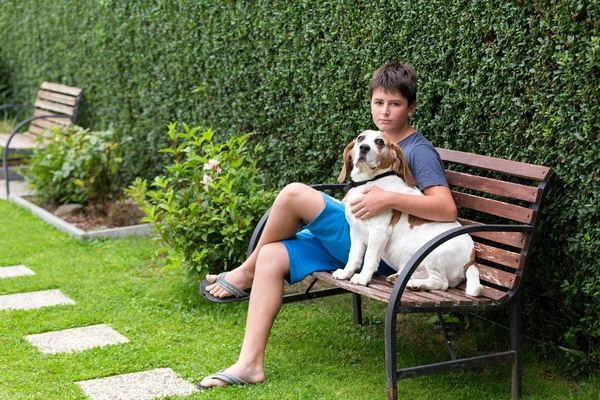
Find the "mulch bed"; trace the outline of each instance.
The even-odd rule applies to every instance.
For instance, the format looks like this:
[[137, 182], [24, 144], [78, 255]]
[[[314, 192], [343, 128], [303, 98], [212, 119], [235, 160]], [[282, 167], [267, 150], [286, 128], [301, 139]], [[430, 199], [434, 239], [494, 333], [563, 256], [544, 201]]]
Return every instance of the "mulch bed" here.
[[142, 218], [146, 215], [137, 205], [129, 200], [123, 201], [119, 200], [106, 203], [105, 205], [100, 207], [92, 206], [86, 206], [71, 215], [56, 215], [59, 205], [44, 203], [40, 199], [32, 197], [27, 200], [76, 227], [86, 232], [96, 231], [98, 230], [142, 224]]

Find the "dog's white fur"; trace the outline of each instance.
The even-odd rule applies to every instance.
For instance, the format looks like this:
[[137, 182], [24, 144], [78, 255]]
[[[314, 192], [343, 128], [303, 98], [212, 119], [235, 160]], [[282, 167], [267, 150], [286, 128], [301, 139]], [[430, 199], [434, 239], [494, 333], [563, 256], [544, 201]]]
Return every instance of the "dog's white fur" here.
[[[412, 256], [428, 241], [443, 232], [459, 226], [458, 222], [445, 223], [428, 221], [410, 216], [396, 210], [388, 209], [366, 220], [357, 219], [347, 206], [346, 217], [350, 226], [351, 244], [349, 259], [344, 269], [339, 269], [332, 274], [334, 279], [348, 279], [355, 284], [367, 285], [376, 271], [381, 258], [398, 273], [387, 277], [388, 281], [395, 282], [401, 271]], [[360, 182], [369, 180], [388, 171], [395, 171], [397, 175], [390, 175], [351, 189], [348, 194], [347, 204], [362, 195], [362, 190], [375, 185], [389, 191], [420, 196], [425, 195], [416, 187], [416, 183], [409, 169], [401, 149], [383, 132], [367, 130], [361, 133], [358, 138], [347, 146], [344, 152], [344, 167], [337, 180], [342, 183], [350, 170], [353, 181]], [[407, 287], [412, 290], [444, 290], [458, 285], [467, 280], [466, 293], [473, 296], [480, 296], [483, 289], [479, 280], [479, 272], [475, 265], [475, 256], [474, 243], [469, 235], [461, 235], [443, 244], [426, 257], [408, 282]], [[363, 260], [364, 255], [364, 263], [361, 273], [355, 274]]]

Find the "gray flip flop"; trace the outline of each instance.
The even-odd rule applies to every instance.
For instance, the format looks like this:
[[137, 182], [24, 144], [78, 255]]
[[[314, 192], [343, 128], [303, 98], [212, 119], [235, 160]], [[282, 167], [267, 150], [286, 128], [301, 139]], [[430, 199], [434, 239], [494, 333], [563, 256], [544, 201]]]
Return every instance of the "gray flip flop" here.
[[[225, 387], [235, 385], [249, 385], [249, 383], [237, 377], [222, 370], [208, 377], [208, 378], [221, 380], [226, 383]], [[199, 381], [195, 386], [199, 389], [205, 389], [203, 390], [210, 389], [216, 387], [224, 387], [222, 386], [216, 386], [208, 387], [202, 386]]]
[[249, 297], [249, 291], [247, 292], [241, 289], [236, 286], [225, 280], [225, 276], [229, 273], [227, 272], [223, 272], [218, 275], [214, 284], [216, 284], [220, 287], [228, 291], [232, 296], [221, 298], [213, 296], [206, 288], [213, 284], [205, 279], [201, 282], [200, 286], [200, 290], [203, 295], [209, 300], [213, 302], [220, 303], [226, 303], [247, 300]]

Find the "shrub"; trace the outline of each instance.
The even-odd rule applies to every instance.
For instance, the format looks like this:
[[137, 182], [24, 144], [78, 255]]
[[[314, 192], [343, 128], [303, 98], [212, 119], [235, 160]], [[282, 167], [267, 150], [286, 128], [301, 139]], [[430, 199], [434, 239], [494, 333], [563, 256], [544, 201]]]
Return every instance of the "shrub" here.
[[221, 272], [237, 266], [244, 260], [248, 243], [255, 226], [274, 198], [274, 194], [264, 189], [264, 181], [256, 167], [257, 161], [254, 157], [258, 147], [250, 151], [248, 144], [249, 135], [236, 136], [221, 145], [213, 142], [214, 130], [208, 129], [198, 135], [199, 127], [191, 129], [184, 124], [185, 132], [177, 132], [177, 124], [168, 124], [168, 133], [172, 146], [159, 151], [172, 155], [173, 163], [166, 167], [168, 174], [154, 178], [152, 185], [155, 189], [147, 190], [146, 180], [137, 179], [126, 192], [137, 201], [148, 215], [144, 220], [151, 223], [153, 229], [159, 233], [159, 237], [165, 245], [159, 252], [168, 252], [167, 264], [172, 267], [180, 267], [191, 277], [200, 274]]
[[114, 141], [114, 134], [113, 130], [101, 131], [91, 131], [75, 125], [70, 125], [62, 129], [58, 128], [52, 130], [45, 146], [35, 149], [31, 161], [25, 169], [25, 175], [29, 185], [34, 191], [38, 197], [47, 202], [64, 204], [71, 203], [102, 205], [115, 193], [117, 188], [115, 182], [118, 167], [121, 162], [118, 142]]

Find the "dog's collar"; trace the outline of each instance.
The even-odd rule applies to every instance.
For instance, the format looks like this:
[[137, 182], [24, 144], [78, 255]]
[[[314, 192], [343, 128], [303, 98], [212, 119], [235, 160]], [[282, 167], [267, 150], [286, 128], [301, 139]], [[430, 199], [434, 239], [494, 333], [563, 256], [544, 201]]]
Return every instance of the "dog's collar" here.
[[357, 182], [353, 181], [349, 183], [343, 188], [344, 192], [348, 192], [350, 190], [355, 187], [361, 186], [369, 182], [371, 182], [382, 178], [385, 177], [393, 175], [398, 175], [393, 171], [389, 171], [382, 174], [378, 175], [371, 179], [364, 181]]

